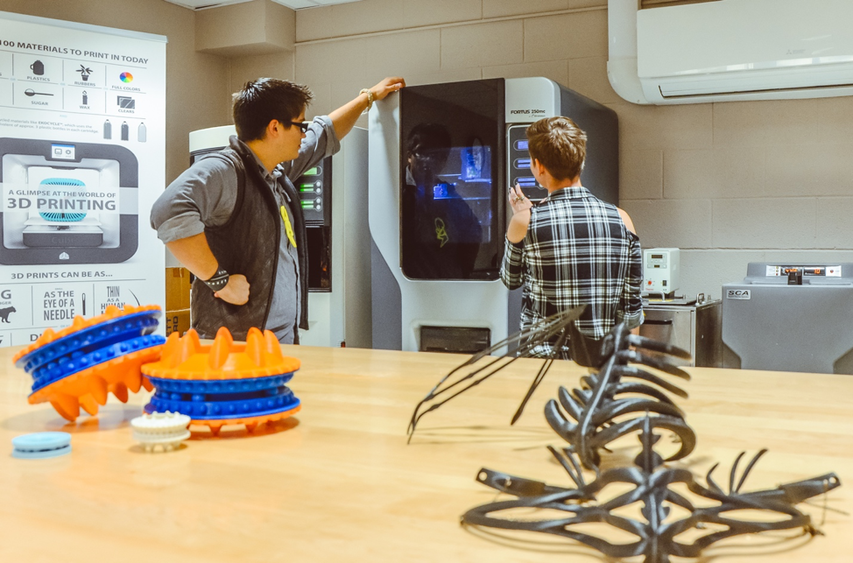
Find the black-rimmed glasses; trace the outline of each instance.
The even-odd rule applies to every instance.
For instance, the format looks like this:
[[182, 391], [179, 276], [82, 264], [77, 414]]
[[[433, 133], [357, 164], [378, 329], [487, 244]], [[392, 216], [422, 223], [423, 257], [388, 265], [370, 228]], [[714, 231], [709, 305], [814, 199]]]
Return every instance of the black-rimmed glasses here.
[[311, 122], [310, 121], [306, 121], [298, 122], [290, 121], [291, 125], [299, 127], [301, 129], [302, 133], [306, 133], [309, 128]]

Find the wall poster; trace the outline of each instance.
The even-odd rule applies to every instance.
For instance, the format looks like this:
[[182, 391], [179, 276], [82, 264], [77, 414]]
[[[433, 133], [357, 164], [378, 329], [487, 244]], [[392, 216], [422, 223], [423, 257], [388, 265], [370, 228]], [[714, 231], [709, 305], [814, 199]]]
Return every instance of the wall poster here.
[[101, 313], [109, 306], [164, 304], [165, 253], [147, 219], [152, 205], [165, 186], [165, 89], [166, 37], [156, 35], [0, 12], [0, 285], [0, 346], [31, 344], [46, 328], [65, 328], [75, 316], [91, 317]]

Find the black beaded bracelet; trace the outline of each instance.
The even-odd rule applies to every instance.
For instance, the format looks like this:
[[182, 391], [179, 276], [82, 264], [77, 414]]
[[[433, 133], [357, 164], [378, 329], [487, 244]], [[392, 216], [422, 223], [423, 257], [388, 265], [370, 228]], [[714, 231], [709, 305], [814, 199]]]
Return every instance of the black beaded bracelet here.
[[202, 280], [211, 290], [215, 292], [220, 290], [224, 288], [227, 284], [230, 276], [226, 270], [222, 268], [219, 268], [214, 276], [213, 276], [207, 280]]

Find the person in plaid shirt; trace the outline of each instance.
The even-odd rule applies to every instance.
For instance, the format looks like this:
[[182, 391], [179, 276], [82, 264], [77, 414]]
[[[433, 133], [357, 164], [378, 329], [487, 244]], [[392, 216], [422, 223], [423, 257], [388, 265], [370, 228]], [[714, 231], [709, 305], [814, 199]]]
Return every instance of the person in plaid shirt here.
[[[538, 183], [548, 191], [548, 196], [535, 204], [525, 196], [518, 185], [510, 188], [509, 199], [513, 214], [508, 226], [501, 275], [502, 282], [510, 289], [523, 288], [521, 323], [522, 330], [553, 314], [583, 305], [589, 305], [575, 325], [583, 335], [600, 341], [619, 322], [626, 322], [629, 329], [642, 324], [642, 252], [638, 236], [634, 232], [630, 219], [624, 211], [595, 197], [581, 183], [580, 176], [586, 153], [586, 134], [568, 117], [553, 117], [539, 120], [527, 129], [532, 172]], [[534, 348], [533, 355], [571, 359], [570, 349], [554, 350], [553, 343], [545, 343]]]

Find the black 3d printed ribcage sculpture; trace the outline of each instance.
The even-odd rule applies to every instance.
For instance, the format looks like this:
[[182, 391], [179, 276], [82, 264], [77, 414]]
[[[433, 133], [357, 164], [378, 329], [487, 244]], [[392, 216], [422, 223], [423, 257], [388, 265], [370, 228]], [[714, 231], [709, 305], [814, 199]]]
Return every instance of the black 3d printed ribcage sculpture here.
[[[689, 375], [674, 364], [671, 357], [690, 358], [683, 350], [630, 333], [624, 325], [617, 325], [601, 343], [586, 338], [573, 325], [582, 309], [574, 309], [548, 318], [475, 356], [446, 375], [416, 407], [409, 426], [410, 440], [420, 418], [529, 353], [545, 340], [561, 351], [568, 342], [575, 362], [598, 370], [581, 378], [581, 385], [570, 392], [560, 386], [557, 400], [549, 400], [544, 413], [551, 428], [570, 445], [560, 449], [548, 448], [576, 486], [568, 489], [481, 468], [477, 480], [515, 498], [474, 507], [462, 516], [462, 524], [552, 534], [581, 542], [612, 558], [643, 556], [645, 563], [669, 563], [672, 557], [698, 557], [704, 548], [727, 537], [769, 531], [801, 528], [808, 533], [818, 534], [809, 517], [794, 505], [841, 486], [835, 473], [755, 492], [740, 492], [745, 480], [765, 450], [755, 455], [738, 478], [739, 456], [732, 466], [727, 493], [712, 480], [713, 466], [701, 485], [686, 468], [668, 468], [654, 447], [661, 437], [656, 431], [662, 429], [675, 434], [681, 447], [668, 460], [684, 458], [695, 448], [696, 436], [668, 394], [687, 398], [687, 393], [663, 377], [637, 366], [645, 366], [688, 381]], [[616, 440], [636, 432], [642, 448], [632, 465], [600, 471], [600, 452]], [[578, 526], [593, 523], [610, 526], [632, 536], [634, 540], [615, 544]], [[554, 355], [543, 362], [512, 421], [517, 419], [554, 360]], [[595, 469], [595, 479], [588, 483], [584, 478], [582, 467]], [[707, 507], [695, 506], [685, 493], [709, 502]], [[487, 357], [505, 347], [509, 351], [504, 357]], [[755, 511], [766, 512], [766, 517], [753, 520]], [[536, 520], [539, 508], [550, 518]], [[515, 519], [515, 509], [523, 510], [523, 518]], [[608, 496], [611, 484], [617, 489]]]
[[[766, 450], [760, 451], [750, 462], [738, 479], [737, 470], [742, 453], [732, 466], [728, 493], [724, 491], [711, 478], [716, 465], [708, 473], [705, 485], [698, 483], [688, 469], [664, 467], [653, 447], [660, 437], [653, 432], [652, 417], [643, 417], [640, 424], [642, 449], [633, 466], [608, 469], [589, 482], [585, 482], [576, 454], [570, 448], [550, 449], [575, 484], [575, 488], [564, 488], [484, 469], [478, 472], [477, 481], [516, 498], [486, 504], [471, 509], [462, 516], [462, 525], [482, 526], [507, 530], [521, 530], [551, 534], [580, 542], [612, 558], [644, 556], [644, 563], [670, 563], [672, 557], [698, 557], [704, 548], [729, 537], [775, 530], [801, 529], [813, 535], [820, 533], [812, 524], [810, 516], [800, 511], [795, 505], [841, 486], [838, 477], [833, 473], [764, 490], [744, 493], [741, 489], [749, 473]], [[632, 536], [634, 541], [614, 543], [579, 526], [591, 523], [606, 524]], [[681, 485], [693, 496], [710, 503], [707, 507], [696, 506], [688, 497], [674, 489], [673, 485]], [[530, 509], [542, 509], [549, 519], [536, 519]], [[625, 513], [632, 505], [639, 505], [634, 518]], [[513, 519], [515, 509], [523, 509], [524, 518]], [[673, 508], [681, 509], [683, 517], [674, 517]], [[765, 512], [765, 518], [754, 519], [756, 512]], [[616, 491], [608, 495], [608, 489], [615, 484]], [[566, 516], [554, 517], [555, 511]], [[625, 485], [633, 487], [625, 493]]]
[[[603, 341], [596, 341], [585, 336], [577, 330], [575, 323], [583, 311], [583, 306], [549, 317], [495, 345], [475, 355], [443, 377], [414, 410], [409, 427], [410, 440], [420, 419], [462, 393], [478, 385], [519, 358], [527, 356], [543, 342], [550, 342], [552, 350], [563, 350], [568, 343], [574, 361], [582, 366], [598, 368], [598, 372], [582, 377], [581, 388], [569, 392], [561, 386], [558, 401], [551, 400], [546, 407], [546, 418], [556, 433], [571, 444], [585, 467], [596, 468], [600, 461], [599, 450], [622, 436], [639, 431], [642, 419], [652, 413], [652, 427], [670, 430], [679, 438], [681, 448], [668, 459], [679, 459], [689, 454], [695, 446], [695, 434], [684, 421], [684, 414], [674, 403], [667, 393], [687, 398], [687, 393], [662, 377], [628, 364], [644, 365], [687, 381], [691, 377], [672, 362], [671, 357], [689, 359], [689, 353], [676, 347], [631, 334], [624, 324], [617, 325]], [[527, 392], [512, 419], [514, 423], [556, 359], [553, 355], [544, 359]], [[498, 358], [490, 355], [506, 348], [506, 353]]]
[[[686, 398], [687, 393], [661, 377], [628, 363], [645, 365], [688, 381], [690, 375], [669, 362], [664, 356], [690, 357], [688, 353], [675, 347], [632, 334], [620, 323], [603, 341], [600, 356], [603, 361], [598, 372], [582, 377], [580, 387], [569, 392], [563, 387], [559, 387], [558, 400], [550, 399], [545, 408], [545, 416], [552, 429], [572, 446], [584, 467], [597, 468], [600, 462], [599, 451], [618, 438], [641, 430], [644, 424], [650, 423], [653, 428], [667, 429], [677, 435], [681, 448], [668, 459], [679, 459], [689, 455], [697, 441], [694, 433], [684, 420], [684, 414], [664, 391]], [[572, 344], [579, 345], [579, 335], [573, 335]], [[644, 350], [656, 352], [659, 356], [648, 355]]]

